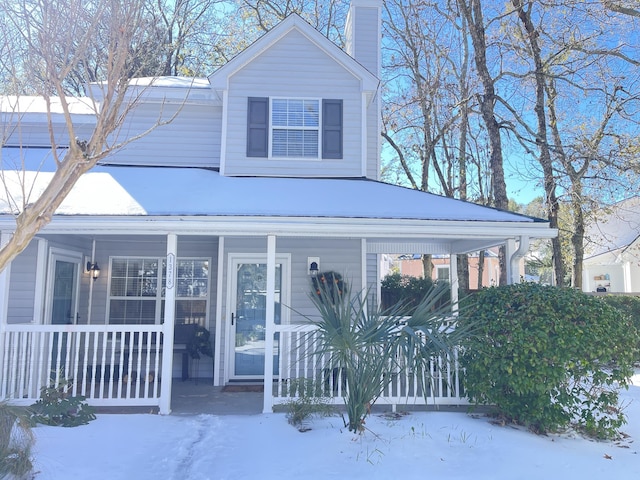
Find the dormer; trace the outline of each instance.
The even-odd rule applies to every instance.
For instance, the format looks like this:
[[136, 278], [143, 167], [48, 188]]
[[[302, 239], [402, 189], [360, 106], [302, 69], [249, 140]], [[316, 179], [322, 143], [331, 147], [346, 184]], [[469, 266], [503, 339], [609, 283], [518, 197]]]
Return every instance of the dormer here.
[[223, 112], [220, 170], [224, 176], [245, 176], [377, 178], [379, 152], [378, 143], [379, 130], [378, 78], [362, 64], [319, 33], [298, 15], [291, 15], [232, 60], [209, 77], [211, 86], [222, 102]]

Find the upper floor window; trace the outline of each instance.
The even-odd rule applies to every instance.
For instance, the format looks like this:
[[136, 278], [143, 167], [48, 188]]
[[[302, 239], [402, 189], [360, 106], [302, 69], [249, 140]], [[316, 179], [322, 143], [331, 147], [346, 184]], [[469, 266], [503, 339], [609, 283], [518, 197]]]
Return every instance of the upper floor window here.
[[271, 106], [271, 149], [273, 157], [305, 157], [318, 158], [319, 124], [320, 117], [319, 106], [319, 100], [287, 99], [272, 99]]
[[319, 158], [342, 159], [343, 129], [342, 100], [322, 99], [300, 99], [249, 97], [248, 102], [247, 129], [247, 157], [256, 157]]

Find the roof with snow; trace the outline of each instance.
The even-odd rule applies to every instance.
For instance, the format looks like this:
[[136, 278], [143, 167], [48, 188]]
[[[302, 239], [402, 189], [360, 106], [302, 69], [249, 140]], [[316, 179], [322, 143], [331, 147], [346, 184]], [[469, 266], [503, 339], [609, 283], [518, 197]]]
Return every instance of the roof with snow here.
[[[226, 177], [211, 169], [178, 167], [143, 167], [99, 165], [81, 177], [56, 212], [46, 231], [56, 233], [125, 234], [166, 231], [195, 234], [216, 232], [221, 235], [256, 235], [267, 234], [363, 238], [393, 241], [431, 242], [431, 252], [468, 252], [503, 243], [505, 238], [551, 238], [557, 234], [546, 221], [416, 190], [365, 179], [251, 177]], [[9, 229], [14, 225], [14, 215], [39, 196], [49, 183], [54, 173], [51, 151], [45, 148], [24, 150], [5, 147], [1, 157], [5, 189], [0, 189], [0, 228]], [[417, 243], [410, 251], [422, 252]]]

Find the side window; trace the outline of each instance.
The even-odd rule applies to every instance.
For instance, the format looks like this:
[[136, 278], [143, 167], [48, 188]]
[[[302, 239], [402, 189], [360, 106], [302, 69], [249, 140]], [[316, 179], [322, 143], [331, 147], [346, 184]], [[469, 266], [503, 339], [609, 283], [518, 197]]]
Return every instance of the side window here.
[[247, 157], [269, 157], [269, 145], [271, 145], [271, 157], [314, 158], [343, 159], [343, 101], [338, 99], [299, 99], [256, 97], [250, 97], [248, 101], [247, 122]]

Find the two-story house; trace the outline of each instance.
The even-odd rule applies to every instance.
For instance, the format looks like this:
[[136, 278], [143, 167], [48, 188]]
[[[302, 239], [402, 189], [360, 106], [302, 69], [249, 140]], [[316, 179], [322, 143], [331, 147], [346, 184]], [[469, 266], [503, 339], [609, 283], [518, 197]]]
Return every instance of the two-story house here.
[[[354, 291], [379, 289], [380, 255], [407, 252], [451, 255], [453, 273], [455, 255], [506, 244], [511, 266], [524, 254], [530, 238], [549, 238], [556, 234], [545, 221], [379, 182], [380, 164], [380, 0], [353, 0], [346, 25], [346, 49], [340, 49], [298, 16], [291, 15], [207, 79], [163, 78], [133, 80], [130, 89], [141, 96], [120, 132], [128, 137], [143, 132], [159, 118], [175, 118], [114, 154], [81, 178], [50, 222], [0, 276], [0, 397], [33, 401], [50, 378], [74, 380], [74, 393], [82, 393], [95, 405], [158, 405], [162, 414], [170, 412], [171, 378], [181, 376], [184, 361], [174, 347], [185, 340], [173, 337], [185, 324], [205, 327], [212, 333], [214, 361], [201, 361], [196, 375], [211, 377], [215, 386], [241, 380], [264, 380], [266, 412], [277, 399], [279, 382], [297, 376], [291, 352], [297, 335], [315, 314], [309, 295], [312, 275], [333, 270], [352, 283]], [[51, 175], [47, 134], [42, 101], [22, 98], [19, 116], [4, 115], [5, 123], [20, 118], [20, 128], [4, 142], [2, 154], [6, 191], [0, 192], [0, 231], [5, 239], [15, 226], [13, 206], [25, 190], [12, 189], [10, 165], [27, 165], [30, 192], [33, 196], [43, 189]], [[94, 114], [90, 103], [78, 99], [74, 116], [79, 134], [90, 134]]]

